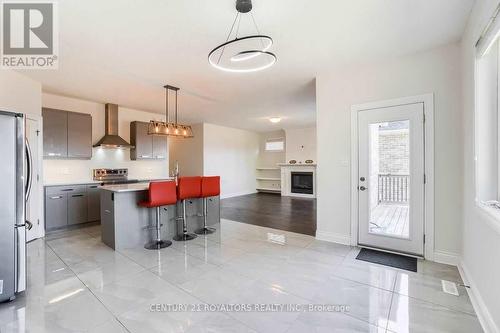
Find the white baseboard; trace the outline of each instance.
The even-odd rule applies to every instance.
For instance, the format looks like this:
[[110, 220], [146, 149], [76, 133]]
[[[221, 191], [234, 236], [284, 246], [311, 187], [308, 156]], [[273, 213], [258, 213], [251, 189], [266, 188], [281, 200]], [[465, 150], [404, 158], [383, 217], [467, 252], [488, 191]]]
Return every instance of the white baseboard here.
[[350, 245], [350, 235], [346, 235], [334, 233], [332, 232], [316, 230], [316, 239], [324, 241], [332, 242], [341, 244], [346, 245]]
[[470, 288], [466, 288], [470, 299], [477, 316], [483, 328], [486, 333], [500, 333], [500, 329], [495, 323], [492, 316], [478, 291], [476, 283], [471, 279], [471, 276], [467, 268], [461, 259], [458, 264], [458, 269], [464, 283], [466, 285], [470, 286]]
[[222, 199], [223, 199], [240, 196], [252, 194], [257, 193], [257, 191], [256, 190], [252, 190], [250, 191], [245, 191], [233, 193], [225, 194], [223, 194], [219, 197]]
[[440, 263], [449, 265], [458, 266], [460, 262], [460, 254], [444, 251], [435, 250], [434, 253], [434, 259], [433, 261]]

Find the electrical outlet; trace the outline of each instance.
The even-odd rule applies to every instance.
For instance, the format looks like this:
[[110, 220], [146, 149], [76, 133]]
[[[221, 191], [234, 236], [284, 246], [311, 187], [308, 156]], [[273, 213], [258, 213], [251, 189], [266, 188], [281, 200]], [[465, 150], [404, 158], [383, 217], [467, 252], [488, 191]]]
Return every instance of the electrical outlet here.
[[64, 167], [60, 169], [60, 173], [64, 175], [68, 175], [70, 174], [69, 169], [70, 168]]
[[153, 173], [153, 172], [152, 168], [147, 168], [147, 172], [149, 173]]

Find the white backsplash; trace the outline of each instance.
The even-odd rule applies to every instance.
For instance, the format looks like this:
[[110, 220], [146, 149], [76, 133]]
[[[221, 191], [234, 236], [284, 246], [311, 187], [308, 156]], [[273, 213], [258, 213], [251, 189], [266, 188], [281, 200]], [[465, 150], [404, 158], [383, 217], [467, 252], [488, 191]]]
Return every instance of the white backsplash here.
[[93, 158], [90, 160], [44, 160], [44, 182], [47, 184], [52, 183], [89, 181], [92, 180], [92, 170], [98, 168], [128, 168], [129, 172], [129, 178], [134, 179], [151, 179], [168, 177], [169, 173], [168, 168], [168, 160], [156, 161], [130, 161], [130, 151], [125, 149], [113, 149], [93, 148]]

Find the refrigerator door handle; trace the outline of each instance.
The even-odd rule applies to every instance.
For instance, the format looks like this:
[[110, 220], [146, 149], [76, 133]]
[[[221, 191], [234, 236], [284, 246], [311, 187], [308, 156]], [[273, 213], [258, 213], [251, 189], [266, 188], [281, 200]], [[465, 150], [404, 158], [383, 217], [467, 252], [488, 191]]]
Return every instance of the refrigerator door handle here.
[[26, 138], [26, 150], [27, 170], [27, 176], [25, 194], [26, 192], [26, 202], [28, 202], [31, 192], [33, 175], [32, 164], [33, 166], [32, 154], [29, 142]]
[[16, 267], [15, 286], [16, 292], [20, 292], [26, 290], [26, 230], [24, 226], [15, 226], [16, 232], [15, 231], [16, 236]]

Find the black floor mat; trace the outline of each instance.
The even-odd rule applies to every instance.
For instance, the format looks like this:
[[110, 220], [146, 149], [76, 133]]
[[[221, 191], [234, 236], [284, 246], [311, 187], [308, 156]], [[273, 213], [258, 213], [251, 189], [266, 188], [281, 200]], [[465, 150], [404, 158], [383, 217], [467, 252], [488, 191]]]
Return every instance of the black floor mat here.
[[417, 272], [417, 259], [415, 258], [405, 256], [391, 253], [384, 252], [368, 249], [363, 248], [359, 253], [356, 258], [356, 259], [379, 264], [397, 268], [404, 269], [410, 271]]

